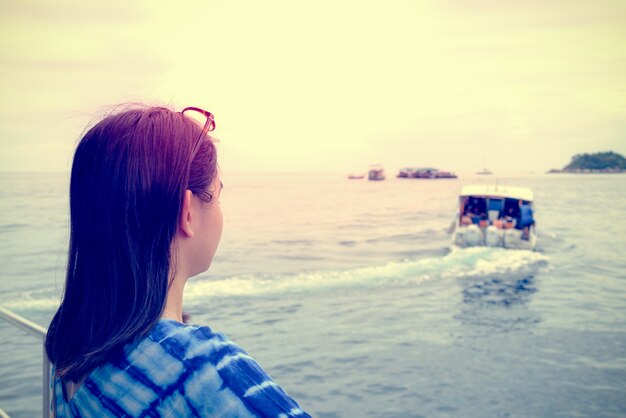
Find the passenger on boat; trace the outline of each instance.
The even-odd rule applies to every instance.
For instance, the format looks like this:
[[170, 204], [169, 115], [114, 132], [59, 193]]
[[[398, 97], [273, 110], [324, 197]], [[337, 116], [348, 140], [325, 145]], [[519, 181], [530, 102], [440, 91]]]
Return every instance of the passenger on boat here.
[[520, 221], [517, 229], [522, 229], [522, 238], [527, 240], [529, 237], [529, 229], [535, 222], [533, 216], [533, 212], [529, 202], [524, 201], [519, 199], [520, 215]]
[[513, 199], [507, 198], [505, 201], [504, 215], [505, 225], [505, 229], [511, 229], [516, 227], [519, 223], [520, 210], [519, 206], [518, 201]]
[[458, 212], [462, 215], [460, 216], [459, 221], [460, 225], [467, 226], [472, 224], [471, 216], [467, 216], [469, 215], [469, 197], [463, 197], [460, 207], [460, 212]]
[[61, 303], [49, 327], [44, 347], [53, 365], [53, 411], [56, 417], [210, 417], [310, 417], [244, 350], [224, 336], [205, 326], [183, 324], [183, 291], [188, 279], [208, 269], [219, 243], [222, 230], [222, 214], [219, 202], [222, 186], [217, 168], [216, 148], [208, 132], [215, 127], [213, 114], [198, 108], [187, 108], [180, 112], [161, 107], [133, 106], [104, 118], [86, 133], [79, 143], [74, 156], [70, 182], [70, 243], [65, 289]]
[[486, 201], [484, 198], [480, 198], [472, 197], [468, 206], [467, 212], [473, 224], [480, 224], [480, 220], [481, 221], [486, 219]]

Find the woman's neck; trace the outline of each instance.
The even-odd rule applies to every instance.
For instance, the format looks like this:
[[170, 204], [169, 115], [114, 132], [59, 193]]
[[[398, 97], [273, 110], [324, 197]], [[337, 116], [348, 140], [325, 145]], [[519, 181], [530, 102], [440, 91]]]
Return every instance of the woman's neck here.
[[176, 276], [173, 280], [168, 290], [165, 307], [161, 316], [162, 319], [172, 319], [182, 323], [183, 321], [183, 311], [182, 307], [184, 287], [186, 283], [186, 279], [180, 276]]

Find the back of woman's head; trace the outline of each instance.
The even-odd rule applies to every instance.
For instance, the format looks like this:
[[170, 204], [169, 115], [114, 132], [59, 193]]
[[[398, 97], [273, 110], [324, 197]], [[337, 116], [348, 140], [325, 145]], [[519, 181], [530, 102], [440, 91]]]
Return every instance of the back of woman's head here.
[[70, 240], [66, 284], [62, 302], [50, 325], [46, 341], [46, 349], [60, 376], [69, 380], [77, 380], [105, 361], [126, 343], [150, 330], [158, 320], [165, 304], [170, 276], [170, 251], [177, 229], [182, 200], [186, 189], [206, 202], [211, 200], [210, 188], [217, 171], [215, 148], [211, 140], [196, 123], [179, 113], [163, 107], [134, 106], [106, 117], [90, 129], [79, 142], [73, 161], [70, 185]]

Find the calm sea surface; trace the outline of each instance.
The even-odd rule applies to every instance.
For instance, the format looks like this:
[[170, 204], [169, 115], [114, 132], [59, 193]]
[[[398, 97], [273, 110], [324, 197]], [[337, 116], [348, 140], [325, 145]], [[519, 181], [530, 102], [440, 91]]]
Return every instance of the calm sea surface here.
[[[261, 175], [225, 173], [222, 199], [225, 221], [223, 241], [210, 271], [189, 281], [184, 306], [194, 323], [210, 325], [244, 347], [307, 410], [317, 417], [625, 417], [626, 411], [626, 175], [544, 175], [498, 179], [500, 184], [531, 187], [535, 192], [538, 248], [535, 252], [494, 249], [451, 249], [448, 232], [461, 186], [491, 179], [350, 181], [339, 175]], [[0, 305], [47, 327], [62, 291], [68, 234], [67, 176], [63, 174], [4, 174], [0, 174]], [[39, 416], [41, 408], [41, 346], [34, 338], [0, 321], [0, 407], [16, 418]]]

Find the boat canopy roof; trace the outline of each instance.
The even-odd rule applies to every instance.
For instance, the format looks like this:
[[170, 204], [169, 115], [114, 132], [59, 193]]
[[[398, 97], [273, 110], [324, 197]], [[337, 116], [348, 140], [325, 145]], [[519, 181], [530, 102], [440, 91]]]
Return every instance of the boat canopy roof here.
[[492, 197], [509, 198], [528, 201], [533, 201], [533, 193], [531, 189], [522, 187], [514, 187], [498, 185], [471, 185], [467, 186], [464, 186], [461, 193], [461, 197], [469, 196]]

